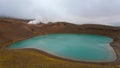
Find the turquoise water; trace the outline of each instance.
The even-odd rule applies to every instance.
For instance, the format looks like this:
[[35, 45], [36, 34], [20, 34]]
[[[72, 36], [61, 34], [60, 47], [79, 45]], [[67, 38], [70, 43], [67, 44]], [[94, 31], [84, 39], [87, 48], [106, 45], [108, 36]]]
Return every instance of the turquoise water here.
[[97, 62], [108, 62], [113, 61], [117, 58], [116, 57], [115, 53], [113, 49], [109, 44], [111, 41], [112, 43], [112, 39], [108, 37], [104, 36], [95, 35], [83, 34], [47, 34], [49, 35], [45, 35], [36, 37], [21, 41], [15, 43], [10, 45], [8, 48], [8, 49], [12, 49], [29, 48], [33, 48], [41, 50], [53, 55], [55, 55], [59, 57], [68, 59], [80, 61]]

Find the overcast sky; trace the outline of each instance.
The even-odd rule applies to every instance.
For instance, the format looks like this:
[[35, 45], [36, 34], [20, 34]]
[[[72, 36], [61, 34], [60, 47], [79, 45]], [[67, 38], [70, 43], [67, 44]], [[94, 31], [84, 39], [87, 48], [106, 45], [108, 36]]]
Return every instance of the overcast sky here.
[[120, 0], [0, 0], [0, 16], [7, 16], [21, 18], [39, 18], [43, 21], [47, 22], [50, 21], [65, 21], [79, 24], [88, 23], [105, 24], [116, 25], [120, 25]]

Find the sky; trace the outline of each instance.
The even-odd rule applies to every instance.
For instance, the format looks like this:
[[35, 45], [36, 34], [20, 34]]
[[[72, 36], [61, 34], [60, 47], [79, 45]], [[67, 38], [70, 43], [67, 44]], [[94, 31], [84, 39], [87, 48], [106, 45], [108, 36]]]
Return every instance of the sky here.
[[4, 16], [27, 19], [36, 19], [37, 21], [39, 20], [43, 22], [51, 22], [62, 21], [69, 22], [77, 24], [100, 24], [111, 25], [120, 26], [120, 0], [0, 0], [0, 16]]

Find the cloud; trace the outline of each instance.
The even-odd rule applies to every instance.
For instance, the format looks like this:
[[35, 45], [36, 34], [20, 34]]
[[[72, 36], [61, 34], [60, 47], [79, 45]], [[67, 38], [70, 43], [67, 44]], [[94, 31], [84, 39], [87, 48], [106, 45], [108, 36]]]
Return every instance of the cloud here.
[[120, 0], [0, 0], [0, 16], [7, 16], [21, 18], [28, 18], [26, 19], [34, 18], [41, 19], [41, 21], [45, 22], [54, 21], [52, 22], [58, 21], [62, 21], [71, 22], [76, 24], [91, 23], [100, 24], [117, 25], [115, 24], [119, 25], [120, 23], [120, 19], [119, 21], [120, 15]]

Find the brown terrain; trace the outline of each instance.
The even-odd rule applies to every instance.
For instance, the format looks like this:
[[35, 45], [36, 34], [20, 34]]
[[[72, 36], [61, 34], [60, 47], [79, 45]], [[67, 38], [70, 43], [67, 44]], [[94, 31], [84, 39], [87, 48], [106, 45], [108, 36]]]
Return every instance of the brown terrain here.
[[[44, 24], [42, 23], [34, 25], [27, 24], [27, 23], [29, 20], [16, 19], [10, 18], [0, 18], [0, 68], [120, 68], [120, 27], [117, 27], [102, 25], [91, 24], [77, 25], [64, 22], [60, 22]], [[18, 49], [10, 50], [5, 48], [8, 46], [8, 45], [21, 40], [27, 39], [33, 37], [42, 35], [47, 34], [51, 34], [54, 33], [75, 33], [82, 34], [80, 33], [87, 34], [94, 34], [106, 36], [113, 38], [113, 42], [111, 42], [111, 45], [114, 49], [117, 55], [117, 59], [115, 61], [106, 63], [100, 62], [102, 63], [97, 63], [83, 62], [79, 62], [71, 61], [63, 59], [58, 58], [48, 54], [41, 51], [40, 51], [33, 49]]]

